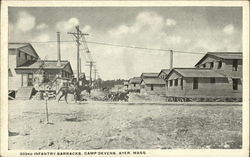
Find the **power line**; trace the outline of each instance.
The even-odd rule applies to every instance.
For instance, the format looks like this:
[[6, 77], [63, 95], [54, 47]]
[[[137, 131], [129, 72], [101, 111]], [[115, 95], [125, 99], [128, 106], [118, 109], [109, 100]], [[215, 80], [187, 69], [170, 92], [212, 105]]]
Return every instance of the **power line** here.
[[[110, 46], [121, 47], [126, 48], [141, 49], [146, 50], [157, 51], [166, 52], [170, 52], [171, 49], [165, 49], [149, 48], [137, 46], [123, 45], [108, 43], [101, 42], [91, 41], [84, 41], [87, 43], [94, 44], [103, 45]], [[173, 52], [178, 53], [194, 54], [204, 55], [204, 53], [196, 52], [181, 51], [177, 50], [173, 50]], [[48, 43], [57, 42], [55, 41], [51, 41], [41, 42], [37, 42], [33, 41], [35, 42], [28, 42], [31, 43]], [[66, 42], [64, 43], [71, 42], [75, 42], [73, 41], [60, 41], [62, 42]], [[86, 48], [83, 49], [88, 51], [88, 49]]]

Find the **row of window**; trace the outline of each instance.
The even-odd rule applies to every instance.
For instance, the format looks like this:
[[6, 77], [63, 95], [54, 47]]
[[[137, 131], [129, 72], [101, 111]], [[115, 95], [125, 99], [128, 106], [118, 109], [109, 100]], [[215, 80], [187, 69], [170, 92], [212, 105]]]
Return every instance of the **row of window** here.
[[[240, 79], [232, 79], [233, 85], [232, 83], [233, 87], [233, 90], [238, 90], [238, 85], [240, 81], [238, 80]], [[198, 89], [198, 78], [193, 78], [193, 89]], [[215, 83], [215, 78], [210, 78], [210, 83]]]
[[[235, 59], [233, 61], [232, 67], [232, 71], [238, 71], [238, 61], [239, 60]], [[204, 68], [208, 68], [213, 69], [214, 67], [214, 62], [209, 62], [209, 66], [208, 63], [203, 64], [202, 67]], [[221, 69], [222, 65], [222, 61], [218, 61], [218, 64], [217, 69]], [[207, 67], [208, 64], [209, 67]]]
[[[233, 85], [233, 90], [238, 90], [238, 85], [240, 81], [238, 80], [240, 79], [232, 79]], [[193, 78], [193, 89], [198, 89], [199, 87], [199, 83], [198, 78]], [[170, 87], [173, 86], [174, 83], [174, 86], [178, 86], [178, 79], [173, 79], [175, 80], [169, 80], [169, 85]], [[212, 84], [216, 83], [215, 78], [210, 78], [210, 83]], [[181, 89], [183, 89], [183, 80], [181, 77], [180, 81]], [[152, 92], [154, 89], [154, 88], [153, 84], [151, 84], [150, 89]], [[168, 87], [168, 83], [167, 81], [167, 85]], [[144, 89], [144, 86], [143, 87]]]
[[[169, 80], [169, 85], [170, 87], [173, 86], [174, 83], [174, 86], [178, 86], [178, 79], [173, 79], [175, 80]], [[183, 86], [183, 79], [181, 77], [180, 81], [180, 85]]]
[[[207, 63], [203, 64], [203, 68], [208, 68], [213, 69], [214, 67], [214, 62], [209, 62], [210, 64], [209, 63], [210, 67], [207, 67]], [[221, 69], [222, 65], [222, 61], [218, 61], [218, 64], [217, 69]]]

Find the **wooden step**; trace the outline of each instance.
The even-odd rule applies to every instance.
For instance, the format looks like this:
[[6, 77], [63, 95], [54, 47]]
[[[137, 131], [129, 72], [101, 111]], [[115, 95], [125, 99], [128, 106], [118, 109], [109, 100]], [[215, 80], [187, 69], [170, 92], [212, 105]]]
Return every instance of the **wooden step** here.
[[16, 95], [16, 99], [21, 100], [28, 100], [32, 97], [31, 96], [33, 89], [33, 87], [23, 87], [19, 88]]

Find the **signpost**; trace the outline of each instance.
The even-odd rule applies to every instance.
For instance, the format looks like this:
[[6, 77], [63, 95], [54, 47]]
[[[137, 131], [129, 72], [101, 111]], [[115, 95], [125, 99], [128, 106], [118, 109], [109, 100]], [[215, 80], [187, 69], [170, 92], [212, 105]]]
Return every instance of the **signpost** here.
[[49, 95], [48, 97], [48, 91], [45, 91], [44, 93], [44, 97], [46, 104], [46, 116], [47, 124], [49, 124], [49, 118], [48, 107], [48, 103], [47, 103]]

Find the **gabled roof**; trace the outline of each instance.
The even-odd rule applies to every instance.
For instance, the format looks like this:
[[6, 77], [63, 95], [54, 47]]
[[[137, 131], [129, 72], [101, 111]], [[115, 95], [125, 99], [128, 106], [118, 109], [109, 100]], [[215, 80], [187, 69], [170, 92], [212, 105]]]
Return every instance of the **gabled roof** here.
[[8, 43], [8, 49], [16, 49], [21, 48], [25, 46], [29, 46], [31, 44], [29, 43]]
[[217, 59], [221, 59], [219, 60], [224, 59], [242, 59], [242, 52], [208, 52], [202, 59], [198, 61], [198, 63], [194, 66], [197, 66], [198, 65], [208, 57], [214, 58]]
[[129, 83], [132, 84], [139, 84], [140, 83], [142, 79], [139, 77], [134, 77], [130, 79], [129, 78]]
[[161, 73], [165, 73], [163, 74], [168, 75], [171, 70], [169, 69], [162, 69], [158, 75], [158, 77]]
[[154, 78], [158, 77], [158, 74], [160, 73], [142, 73], [140, 77], [143, 78]]
[[43, 65], [43, 69], [47, 70], [50, 69], [64, 69], [68, 63], [72, 72], [73, 73], [70, 63], [70, 62], [65, 60], [61, 61], [61, 65], [59, 66], [57, 66], [57, 60], [43, 60], [41, 61], [29, 61], [19, 67], [16, 68], [16, 70], [20, 70], [33, 69], [40, 69]]
[[39, 56], [33, 46], [29, 43], [8, 43], [8, 49], [17, 49], [30, 55], [34, 57], [39, 58]]
[[175, 72], [176, 73], [182, 77], [204, 77], [202, 78], [207, 77], [225, 77], [225, 75], [218, 73], [210, 69], [206, 69], [194, 68], [176, 68], [172, 69], [170, 73], [167, 75], [166, 79], [168, 79], [171, 75], [171, 74]]
[[164, 79], [160, 78], [143, 78], [141, 82], [144, 82], [146, 84], [162, 85], [166, 84], [165, 83]]

